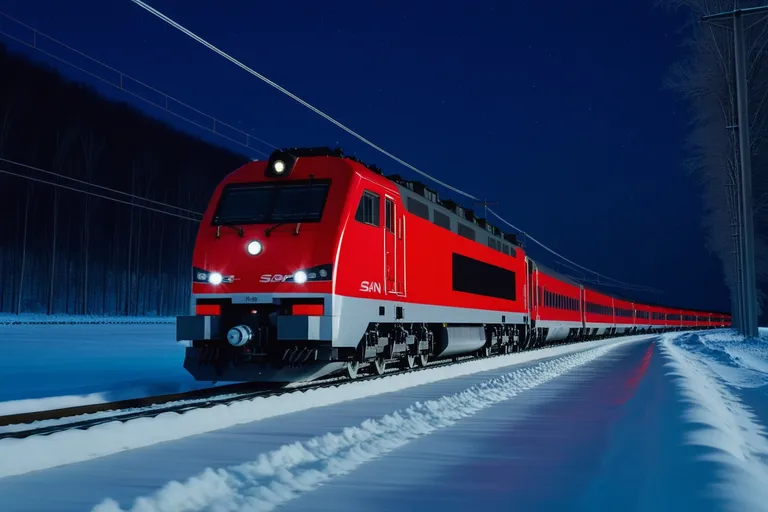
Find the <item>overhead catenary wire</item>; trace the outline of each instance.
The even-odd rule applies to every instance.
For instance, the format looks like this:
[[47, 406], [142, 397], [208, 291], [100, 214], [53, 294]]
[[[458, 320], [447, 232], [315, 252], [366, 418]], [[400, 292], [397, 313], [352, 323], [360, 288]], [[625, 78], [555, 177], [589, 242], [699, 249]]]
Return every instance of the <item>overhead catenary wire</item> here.
[[[134, 207], [156, 212], [189, 221], [199, 223], [201, 219], [163, 210], [149, 206], [143, 205], [112, 197], [107, 196], [93, 192], [72, 187], [63, 184], [32, 177], [27, 175], [17, 173], [0, 168], [0, 173], [32, 181], [45, 184], [88, 195], [101, 198]], [[149, 201], [149, 200], [135, 196], [136, 199], [140, 200]], [[179, 208], [174, 206], [164, 204], [164, 206], [171, 208]]]
[[[130, 0], [134, 3], [237, 66], [271, 86], [330, 122], [362, 142], [425, 178], [474, 201], [479, 201], [480, 199], [471, 194], [453, 186], [419, 169], [381, 147], [281, 86], [243, 63], [186, 28], [169, 17], [141, 0]], [[524, 234], [532, 241], [551, 254], [580, 268], [590, 273], [603, 278], [620, 286], [626, 286], [637, 289], [644, 289], [650, 291], [657, 291], [651, 288], [628, 283], [609, 277], [581, 265], [576, 264], [570, 260], [510, 223], [488, 207], [488, 212], [501, 221], [519, 232]]]
[[[279, 149], [276, 145], [233, 126], [210, 115], [172, 96], [70, 46], [0, 11], [0, 17], [7, 19], [28, 30], [32, 33], [32, 43], [24, 40], [0, 29], [0, 34], [37, 51], [138, 99], [190, 124], [266, 157], [269, 154], [249, 144], [251, 139], [274, 149]], [[46, 39], [118, 75], [120, 80], [116, 83], [39, 47], [40, 38]], [[163, 105], [126, 88], [126, 81], [131, 81], [145, 88], [158, 94], [164, 98]], [[170, 109], [171, 103], [175, 103], [211, 121], [211, 126], [206, 126]], [[238, 140], [223, 133], [218, 128], [222, 127], [245, 136], [245, 142]]]
[[150, 199], [108, 187], [96, 184], [83, 180], [71, 177], [58, 173], [1, 157], [0, 161], [19, 166], [31, 170], [65, 179], [91, 187], [96, 188], [135, 199], [181, 211], [197, 216], [202, 217], [202, 213]]

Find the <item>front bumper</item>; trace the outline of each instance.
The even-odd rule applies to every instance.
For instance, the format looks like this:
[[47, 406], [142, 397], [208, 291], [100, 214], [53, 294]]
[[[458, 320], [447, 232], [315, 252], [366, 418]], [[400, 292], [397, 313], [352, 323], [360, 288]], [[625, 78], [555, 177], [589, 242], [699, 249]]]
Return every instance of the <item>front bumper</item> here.
[[[331, 342], [333, 331], [333, 317], [326, 316], [281, 315], [276, 317], [277, 326], [265, 325], [261, 322], [244, 319], [243, 324], [248, 325], [254, 332], [254, 342], [265, 343], [272, 339], [280, 342], [299, 341], [322, 341]], [[226, 341], [227, 331], [236, 325], [226, 325], [220, 316], [200, 315], [192, 315], [190, 316], [179, 316], [176, 320], [176, 335], [177, 341], [212, 341], [219, 340]]]

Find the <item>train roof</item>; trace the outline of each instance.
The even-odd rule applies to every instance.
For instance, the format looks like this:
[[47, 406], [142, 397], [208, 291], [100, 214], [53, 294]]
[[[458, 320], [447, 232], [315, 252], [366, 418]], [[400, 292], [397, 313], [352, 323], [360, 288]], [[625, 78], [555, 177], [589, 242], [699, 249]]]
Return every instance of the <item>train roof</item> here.
[[523, 247], [516, 233], [505, 232], [490, 222], [486, 218], [478, 217], [473, 209], [466, 208], [450, 199], [441, 199], [437, 191], [428, 187], [423, 183], [416, 180], [408, 180], [397, 174], [385, 175], [381, 169], [375, 165], [370, 165], [353, 156], [345, 155], [342, 148], [318, 147], [310, 148], [287, 148], [280, 151], [299, 157], [336, 157], [353, 161], [426, 199], [432, 203], [442, 207], [448, 213], [474, 225], [497, 237], [502, 238], [505, 242], [518, 247]]
[[[299, 157], [333, 157], [345, 159], [355, 162], [424, 198], [464, 221], [471, 223], [515, 246], [524, 248], [516, 233], [506, 233], [484, 218], [476, 216], [474, 210], [463, 207], [451, 199], [441, 199], [437, 191], [416, 180], [407, 180], [398, 174], [385, 175], [381, 168], [375, 165], [367, 164], [357, 157], [346, 155], [340, 147], [333, 149], [329, 147], [310, 147], [306, 148], [287, 148], [279, 151]], [[563, 274], [535, 260], [536, 267], [546, 274], [573, 286], [582, 286], [586, 289], [623, 301], [653, 307], [726, 315], [730, 315], [732, 313], [717, 311], [692, 309], [646, 302], [620, 296], [612, 292], [606, 292], [585, 284], [576, 279]]]
[[543, 273], [550, 276], [555, 278], [570, 285], [578, 287], [582, 285], [581, 283], [571, 277], [561, 273], [529, 257], [529, 259], [535, 263], [538, 270]]

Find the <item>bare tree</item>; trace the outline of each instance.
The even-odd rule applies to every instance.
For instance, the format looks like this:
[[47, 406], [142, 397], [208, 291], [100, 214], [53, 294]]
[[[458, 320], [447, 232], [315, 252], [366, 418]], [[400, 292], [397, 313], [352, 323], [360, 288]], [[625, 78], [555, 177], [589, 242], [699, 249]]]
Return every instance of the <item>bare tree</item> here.
[[[737, 287], [740, 277], [738, 217], [739, 163], [733, 35], [732, 30], [698, 22], [702, 16], [734, 9], [734, 0], [662, 0], [661, 4], [683, 8], [693, 15], [690, 37], [686, 42], [688, 55], [685, 61], [675, 66], [669, 83], [676, 90], [681, 92], [690, 103], [693, 119], [689, 140], [691, 155], [688, 165], [694, 179], [701, 185], [705, 211], [704, 224], [708, 233], [708, 248], [722, 260], [725, 279], [733, 298], [732, 303], [738, 304]], [[768, 42], [768, 20], [757, 18], [749, 21], [747, 33], [747, 70], [754, 197], [756, 204], [768, 204], [768, 173], [765, 166], [768, 162], [763, 153], [768, 147], [766, 132], [768, 117], [768, 56], [765, 52]], [[756, 274], [758, 285], [758, 310], [760, 313], [766, 297], [759, 286], [768, 282], [768, 208], [757, 209], [754, 214]], [[740, 7], [751, 7], [759, 2], [741, 1]]]
[[[56, 143], [52, 168], [53, 171], [59, 173], [63, 170], [65, 159], [76, 139], [79, 128], [76, 124], [68, 123], [66, 127], [57, 131], [56, 136]], [[51, 259], [50, 280], [48, 307], [48, 314], [54, 313], [55, 279], [57, 258], [57, 245], [59, 204], [59, 190], [57, 186], [54, 190], [53, 213], [53, 229]]]
[[[99, 156], [105, 145], [105, 137], [96, 135], [92, 130], [88, 130], [80, 139], [84, 165], [85, 169], [86, 181], [90, 184], [93, 180], [93, 172]], [[91, 195], [85, 195], [84, 221], [82, 227], [82, 253], [83, 279], [82, 314], [88, 314], [88, 302], [89, 288], [88, 284], [90, 231], [90, 211]]]

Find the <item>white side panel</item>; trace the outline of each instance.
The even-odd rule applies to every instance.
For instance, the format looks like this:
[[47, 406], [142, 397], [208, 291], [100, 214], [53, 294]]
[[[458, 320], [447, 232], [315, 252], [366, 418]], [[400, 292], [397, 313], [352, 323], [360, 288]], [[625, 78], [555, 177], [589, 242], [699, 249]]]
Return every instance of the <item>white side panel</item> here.
[[581, 322], [572, 322], [550, 321], [542, 321], [537, 323], [536, 327], [547, 328], [548, 330], [545, 341], [558, 341], [566, 338], [570, 332], [571, 329], [577, 329], [582, 327]]
[[[415, 304], [390, 300], [353, 298], [339, 295], [303, 293], [264, 293], [260, 294], [198, 294], [193, 296], [193, 300], [197, 298], [232, 298], [233, 303], [244, 304], [269, 304], [281, 298], [306, 297], [324, 298], [324, 319], [330, 315], [331, 336], [334, 347], [356, 347], [370, 322], [391, 322], [400, 321], [410, 323], [442, 323], [447, 322], [473, 324], [493, 323], [498, 324], [502, 323], [513, 324], [523, 324], [526, 317], [524, 313], [481, 310], [477, 309]], [[328, 339], [326, 330], [327, 321], [323, 320], [320, 324], [319, 339]], [[403, 318], [398, 320], [395, 315], [397, 306], [402, 306]], [[384, 306], [384, 315], [380, 315], [379, 308]]]
[[[525, 317], [523, 313], [481, 310], [476, 309], [425, 305], [375, 299], [364, 299], [333, 295], [333, 315], [342, 318], [334, 337], [333, 347], [356, 347], [370, 322], [391, 322], [400, 321], [408, 323], [441, 323], [445, 322], [475, 324], [489, 323], [500, 324], [504, 316], [504, 323], [511, 324], [523, 324]], [[403, 318], [398, 320], [395, 316], [397, 306], [402, 306]], [[384, 315], [379, 315], [379, 309], [384, 306]]]

